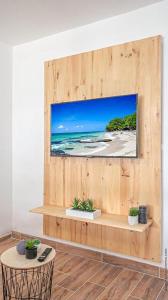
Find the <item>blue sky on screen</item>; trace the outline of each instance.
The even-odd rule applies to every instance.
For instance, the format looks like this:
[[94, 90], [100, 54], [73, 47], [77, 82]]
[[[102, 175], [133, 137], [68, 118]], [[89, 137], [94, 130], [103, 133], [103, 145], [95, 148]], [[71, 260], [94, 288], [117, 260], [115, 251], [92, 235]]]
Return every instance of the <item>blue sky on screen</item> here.
[[126, 95], [128, 96], [123, 96], [103, 98], [91, 100], [70, 102], [68, 103], [55, 104], [51, 105], [51, 133], [62, 133], [81, 132], [104, 131], [109, 121], [117, 117], [123, 117], [130, 114], [136, 112], [136, 95]]

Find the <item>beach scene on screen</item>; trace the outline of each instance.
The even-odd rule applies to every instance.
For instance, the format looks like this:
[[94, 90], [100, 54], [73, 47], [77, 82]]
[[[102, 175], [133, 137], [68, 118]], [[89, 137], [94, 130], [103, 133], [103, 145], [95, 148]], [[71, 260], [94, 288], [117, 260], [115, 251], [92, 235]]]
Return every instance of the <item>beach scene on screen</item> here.
[[137, 94], [113, 97], [76, 101], [51, 104], [51, 156], [81, 156], [126, 157], [136, 157], [137, 153]]

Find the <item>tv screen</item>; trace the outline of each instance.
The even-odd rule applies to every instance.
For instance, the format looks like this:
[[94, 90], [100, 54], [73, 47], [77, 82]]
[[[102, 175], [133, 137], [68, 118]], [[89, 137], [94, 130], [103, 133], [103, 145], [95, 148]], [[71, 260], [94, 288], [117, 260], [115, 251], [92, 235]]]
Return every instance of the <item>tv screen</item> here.
[[94, 99], [69, 102], [57, 103], [51, 105], [51, 156], [66, 156], [101, 157], [137, 157], [137, 94], [131, 94], [122, 96], [110, 97]]

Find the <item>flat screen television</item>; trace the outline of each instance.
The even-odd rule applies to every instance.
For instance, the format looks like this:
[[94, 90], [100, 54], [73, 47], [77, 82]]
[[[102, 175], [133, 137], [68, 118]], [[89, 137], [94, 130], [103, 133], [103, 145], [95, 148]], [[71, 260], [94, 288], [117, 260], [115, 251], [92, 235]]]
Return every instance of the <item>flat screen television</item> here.
[[51, 150], [51, 156], [71, 156], [94, 157], [129, 157], [136, 158], [138, 153], [137, 144], [137, 101], [138, 97], [136, 93], [130, 95], [126, 95], [101, 98], [86, 100], [57, 103], [51, 105], [51, 140], [50, 144]]

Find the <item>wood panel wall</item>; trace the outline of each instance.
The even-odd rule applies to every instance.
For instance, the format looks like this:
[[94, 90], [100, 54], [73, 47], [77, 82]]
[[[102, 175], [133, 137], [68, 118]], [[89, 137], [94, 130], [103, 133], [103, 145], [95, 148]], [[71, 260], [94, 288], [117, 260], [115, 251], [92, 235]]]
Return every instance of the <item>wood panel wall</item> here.
[[[161, 191], [161, 37], [154, 37], [80, 54], [54, 60], [45, 63], [45, 171], [44, 194], [44, 204], [62, 207], [70, 207], [74, 196], [94, 198], [95, 206], [100, 208], [105, 212], [115, 214], [127, 215], [129, 207], [138, 205], [143, 203], [149, 206], [150, 217], [154, 220], [152, 226], [147, 233], [141, 234], [116, 230], [83, 223], [64, 220], [57, 220], [50, 217], [44, 217], [44, 233], [53, 236], [97, 247], [153, 260], [160, 261], [160, 235]], [[50, 157], [50, 107], [51, 103], [80, 100], [128, 94], [138, 93], [139, 129], [139, 159], [122, 158], [114, 158]]]

